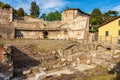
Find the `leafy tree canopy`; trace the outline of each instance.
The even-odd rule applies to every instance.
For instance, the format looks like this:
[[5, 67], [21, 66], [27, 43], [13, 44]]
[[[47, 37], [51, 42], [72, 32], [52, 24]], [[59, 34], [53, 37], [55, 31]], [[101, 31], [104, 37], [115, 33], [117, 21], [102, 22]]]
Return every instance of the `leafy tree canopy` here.
[[20, 7], [17, 11], [18, 16], [21, 16], [22, 17], [26, 15], [26, 13], [25, 13], [23, 8]]
[[43, 13], [40, 18], [44, 19], [42, 20], [47, 20], [47, 15], [44, 13]]
[[114, 17], [118, 16], [118, 12], [116, 11], [114, 11], [110, 10], [102, 14], [102, 11], [101, 13], [100, 9], [97, 8], [93, 10], [91, 14], [90, 21], [90, 32], [97, 32], [98, 30], [98, 26], [107, 21], [110, 19], [114, 18]]
[[47, 20], [50, 21], [60, 21], [61, 19], [61, 13], [58, 11], [54, 11], [56, 12], [50, 12], [47, 16]]
[[110, 10], [108, 11], [107, 12], [103, 14], [103, 21], [105, 21], [109, 19], [111, 19], [119, 15], [118, 14], [118, 13], [119, 12]]
[[98, 30], [97, 26], [101, 24], [103, 20], [102, 17], [102, 11], [101, 13], [100, 9], [97, 8], [93, 10], [90, 17], [90, 29], [91, 27], [90, 32], [97, 32]]
[[0, 7], [3, 8], [10, 8], [12, 7], [8, 4], [5, 4], [1, 2], [0, 3]]
[[93, 10], [91, 14], [90, 20], [90, 24], [93, 25], [98, 25], [102, 23], [102, 11], [101, 13], [100, 9], [97, 8]]

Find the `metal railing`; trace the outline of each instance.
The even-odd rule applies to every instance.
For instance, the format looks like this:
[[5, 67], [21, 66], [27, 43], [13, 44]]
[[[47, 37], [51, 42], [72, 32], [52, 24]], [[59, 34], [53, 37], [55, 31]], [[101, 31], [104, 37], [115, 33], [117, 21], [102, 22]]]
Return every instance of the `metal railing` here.
[[99, 36], [98, 38], [98, 42], [107, 42], [113, 44], [120, 44], [120, 37], [116, 37], [108, 36]]

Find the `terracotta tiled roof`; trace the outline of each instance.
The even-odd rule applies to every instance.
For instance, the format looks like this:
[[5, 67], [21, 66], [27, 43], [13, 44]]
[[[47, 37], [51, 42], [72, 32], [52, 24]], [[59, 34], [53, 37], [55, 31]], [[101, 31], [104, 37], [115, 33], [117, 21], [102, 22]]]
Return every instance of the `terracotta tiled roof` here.
[[0, 46], [0, 64], [2, 62], [3, 58], [3, 50], [4, 52], [3, 46]]
[[108, 20], [99, 26], [97, 27], [99, 28], [115, 20], [119, 18], [120, 18], [120, 16], [113, 18]]

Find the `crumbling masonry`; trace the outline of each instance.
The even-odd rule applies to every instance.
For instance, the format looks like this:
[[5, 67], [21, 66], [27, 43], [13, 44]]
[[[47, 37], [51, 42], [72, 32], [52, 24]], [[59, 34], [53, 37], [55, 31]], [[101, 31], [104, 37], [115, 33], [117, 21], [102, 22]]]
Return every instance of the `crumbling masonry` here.
[[[68, 8], [62, 12], [62, 20], [60, 21], [50, 21], [52, 22], [46, 21], [41, 20], [43, 19], [38, 19], [27, 17], [14, 17], [13, 19], [11, 12], [9, 17], [10, 17], [9, 21], [5, 21], [10, 24], [6, 25], [10, 27], [11, 27], [12, 32], [8, 34], [5, 33], [5, 35], [9, 35], [8, 39], [9, 38], [23, 38], [27, 39], [25, 38], [34, 39], [56, 39], [71, 40], [75, 39], [82, 40], [88, 40], [89, 36], [89, 15], [85, 13], [78, 9], [74, 8]], [[4, 38], [4, 37], [1, 33], [0, 35]], [[3, 15], [4, 14], [0, 14], [2, 17]], [[12, 12], [12, 9], [9, 11]], [[3, 20], [0, 21], [2, 23]], [[0, 26], [3, 27], [3, 25]]]

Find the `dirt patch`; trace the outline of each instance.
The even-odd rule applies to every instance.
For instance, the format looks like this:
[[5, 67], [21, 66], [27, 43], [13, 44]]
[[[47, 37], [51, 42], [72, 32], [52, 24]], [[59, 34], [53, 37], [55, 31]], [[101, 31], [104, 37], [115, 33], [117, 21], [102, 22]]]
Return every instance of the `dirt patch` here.
[[4, 53], [3, 52], [4, 50], [2, 46], [0, 46], [0, 64], [2, 62]]

